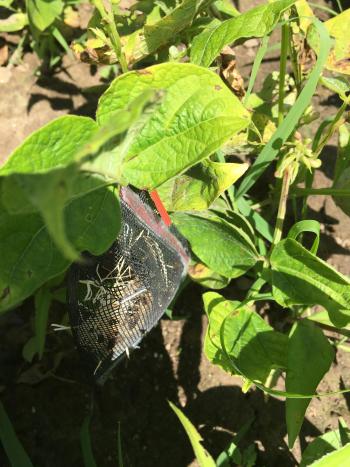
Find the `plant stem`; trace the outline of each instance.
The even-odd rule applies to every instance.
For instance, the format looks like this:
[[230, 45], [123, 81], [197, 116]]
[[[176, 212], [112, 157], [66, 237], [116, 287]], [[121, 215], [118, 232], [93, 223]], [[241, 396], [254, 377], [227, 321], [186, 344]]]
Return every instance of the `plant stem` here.
[[280, 197], [278, 210], [276, 222], [273, 239], [270, 252], [271, 252], [274, 246], [281, 240], [284, 221], [286, 213], [286, 209], [289, 190], [290, 185], [291, 175], [289, 169], [287, 168], [284, 173], [283, 178]]
[[289, 24], [283, 24], [282, 27], [281, 52], [280, 62], [279, 85], [278, 110], [278, 124], [280, 125], [284, 118], [284, 109], [285, 85], [286, 67], [288, 54], [289, 40]]

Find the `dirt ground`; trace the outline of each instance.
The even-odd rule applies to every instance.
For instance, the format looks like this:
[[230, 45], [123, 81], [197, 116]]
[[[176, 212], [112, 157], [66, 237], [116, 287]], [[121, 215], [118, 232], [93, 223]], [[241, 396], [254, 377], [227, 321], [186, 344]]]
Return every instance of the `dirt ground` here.
[[[243, 424], [252, 419], [251, 427], [242, 444], [243, 448], [254, 441], [258, 454], [256, 465], [270, 467], [295, 466], [300, 459], [300, 453], [315, 436], [336, 427], [340, 415], [350, 422], [349, 410], [350, 396], [342, 395], [314, 399], [309, 407], [300, 438], [292, 452], [287, 449], [283, 401], [275, 398], [266, 399], [258, 389], [242, 394], [240, 378], [230, 376], [208, 362], [201, 349], [206, 326], [201, 299], [202, 288], [190, 284], [176, 303], [175, 320], [163, 319], [144, 341], [141, 349], [120, 365], [102, 389], [93, 389], [85, 379], [79, 358], [69, 337], [50, 334], [47, 341], [48, 352], [41, 365], [24, 363], [21, 351], [31, 334], [33, 299], [28, 299], [22, 306], [0, 318], [0, 397], [15, 427], [17, 434], [36, 467], [78, 467], [83, 465], [79, 441], [80, 427], [94, 400], [91, 428], [94, 450], [99, 467], [116, 466], [118, 423], [120, 425], [125, 466], [140, 467], [183, 467], [197, 465], [190, 445], [179, 423], [167, 404], [167, 399], [180, 404], [188, 417], [199, 429], [206, 447], [214, 457], [224, 449]], [[99, 75], [87, 65], [65, 58], [63, 70], [51, 77], [37, 79], [33, 74], [38, 62], [32, 54], [26, 54], [23, 64], [6, 73], [0, 67], [0, 163], [4, 161], [14, 148], [31, 132], [56, 117], [68, 113], [94, 116], [98, 95], [82, 92], [82, 88], [99, 84]], [[314, 196], [309, 199], [310, 217], [319, 220], [322, 226], [320, 256], [344, 274], [350, 275], [350, 220], [329, 198]], [[350, 354], [338, 350], [336, 361], [319, 389], [323, 392], [334, 391], [350, 386]], [[330, 186], [336, 147], [329, 145], [323, 153], [323, 165], [316, 175], [315, 187]], [[248, 76], [255, 52], [254, 43], [239, 49], [237, 59], [240, 72], [244, 77]], [[323, 91], [316, 99], [321, 115], [334, 113], [337, 103], [333, 96]], [[235, 280], [223, 294], [238, 298], [247, 286], [244, 280]], [[263, 74], [278, 67], [278, 55], [274, 54], [263, 65]], [[52, 323], [65, 310], [57, 303], [52, 312]], [[40, 381], [41, 373], [56, 366], [53, 375]], [[0, 466], [8, 466], [5, 454], [0, 446]], [[243, 9], [255, 2], [242, 2]]]

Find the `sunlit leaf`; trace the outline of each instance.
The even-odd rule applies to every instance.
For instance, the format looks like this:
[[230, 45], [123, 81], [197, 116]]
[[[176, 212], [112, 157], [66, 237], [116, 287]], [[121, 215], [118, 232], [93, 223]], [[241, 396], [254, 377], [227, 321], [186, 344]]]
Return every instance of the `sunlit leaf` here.
[[349, 460], [350, 456], [350, 444], [348, 444], [336, 451], [330, 453], [326, 455], [320, 459], [310, 465], [310, 467], [348, 467]]
[[62, 0], [27, 0], [26, 3], [27, 11], [31, 22], [39, 31], [43, 31], [50, 26], [63, 10], [64, 4]]
[[205, 210], [226, 190], [240, 178], [248, 168], [248, 164], [242, 163], [220, 163], [207, 160], [202, 163], [193, 167], [184, 174], [176, 178], [170, 180], [158, 187], [158, 192], [167, 210], [172, 211], [197, 210]]
[[236, 17], [214, 25], [200, 34], [194, 39], [191, 51], [191, 62], [203, 66], [210, 66], [213, 61], [217, 56], [225, 45], [233, 44], [236, 41], [243, 38], [258, 37], [263, 37], [271, 32], [275, 27], [279, 20], [281, 13], [295, 3], [295, 0], [278, 0], [273, 2], [253, 8], [242, 14]]
[[226, 221], [218, 217], [205, 218], [190, 214], [182, 213], [174, 213], [172, 216], [174, 223], [179, 230], [189, 242], [192, 250], [197, 257], [208, 267], [219, 274], [229, 278], [239, 277], [256, 264], [258, 257], [256, 250], [250, 239], [241, 229], [237, 229]]
[[[327, 454], [342, 447], [341, 439], [339, 429], [329, 431], [319, 436], [310, 443], [303, 452], [300, 467], [305, 467], [309, 466], [314, 462], [322, 457]], [[350, 430], [348, 428], [346, 433], [350, 434]]]
[[213, 459], [210, 455], [201, 444], [202, 438], [194, 426], [187, 417], [183, 414], [181, 410], [177, 408], [174, 404], [168, 401], [170, 406], [177, 416], [186, 432], [192, 445], [194, 452], [200, 467], [215, 467], [215, 463]]
[[100, 100], [97, 113], [98, 124], [108, 121], [113, 113], [125, 107], [136, 96], [147, 89], [164, 90], [164, 97], [162, 101], [134, 134], [125, 156], [122, 172], [124, 183], [129, 183], [139, 188], [153, 189], [172, 177], [176, 176], [207, 157], [217, 150], [229, 137], [246, 128], [250, 120], [249, 114], [216, 74], [206, 69], [189, 64], [173, 63], [165, 63], [137, 71], [131, 72], [116, 78]]
[[202, 263], [195, 263], [190, 265], [188, 269], [188, 273], [192, 280], [198, 283], [204, 287], [211, 289], [221, 289], [225, 287], [230, 283], [230, 279], [223, 276], [211, 270]]
[[[334, 351], [320, 328], [310, 321], [304, 320], [298, 322], [289, 337], [288, 348], [288, 361], [286, 379], [286, 391], [293, 393], [303, 394], [307, 395], [315, 392], [319, 383], [325, 374], [329, 369], [334, 357]], [[301, 428], [305, 413], [311, 399], [299, 399], [287, 398], [286, 403], [286, 417], [289, 447], [292, 448]]]
[[350, 321], [350, 280], [313, 254], [296, 241], [291, 239], [286, 239], [278, 243], [275, 247], [270, 259], [272, 270], [272, 275], [273, 295], [275, 299], [281, 306], [286, 307], [293, 305], [297, 305], [312, 306], [317, 304], [322, 306], [328, 311], [330, 319], [335, 325], [344, 326]]
[[126, 45], [126, 49], [127, 59], [129, 63], [134, 63], [151, 54], [164, 45], [174, 40], [175, 36], [193, 21], [194, 17], [201, 2], [197, 0], [184, 0], [167, 15], [161, 18], [153, 24], [146, 24], [140, 33], [138, 32], [130, 36], [129, 41]]
[[[336, 72], [349, 75], [350, 73], [350, 64], [349, 59], [350, 41], [348, 27], [350, 20], [350, 7], [336, 16], [326, 21], [324, 24], [328, 31], [330, 36], [335, 39], [334, 47], [328, 57], [326, 68]], [[320, 50], [320, 42], [313, 27], [308, 29], [308, 41], [318, 54]]]
[[0, 33], [9, 32], [14, 32], [22, 30], [28, 23], [28, 18], [26, 14], [24, 13], [14, 13], [5, 19], [0, 19]]
[[[212, 362], [221, 366], [224, 370], [234, 372], [230, 359], [234, 360], [236, 366], [244, 376], [250, 380], [265, 382], [272, 368], [287, 368], [287, 346], [288, 338], [283, 334], [273, 330], [263, 318], [247, 306], [242, 306], [237, 302], [228, 301], [216, 292], [208, 292], [203, 295], [205, 309], [208, 316], [209, 322], [204, 345], [206, 355]], [[221, 331], [224, 324], [223, 330], [225, 349], [221, 347]]]

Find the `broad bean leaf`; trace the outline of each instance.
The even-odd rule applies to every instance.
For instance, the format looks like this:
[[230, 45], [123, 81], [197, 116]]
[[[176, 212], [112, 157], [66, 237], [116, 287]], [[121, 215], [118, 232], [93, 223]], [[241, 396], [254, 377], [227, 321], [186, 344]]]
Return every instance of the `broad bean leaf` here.
[[43, 31], [50, 26], [63, 10], [64, 4], [62, 0], [27, 0], [26, 3], [28, 15], [29, 15], [30, 21], [39, 31]]
[[310, 465], [310, 467], [347, 467], [349, 463], [350, 453], [350, 443], [343, 447], [326, 455], [320, 459]]
[[342, 100], [346, 100], [347, 99], [347, 95], [350, 91], [350, 82], [349, 78], [343, 77], [344, 76], [332, 77], [322, 76], [320, 80], [322, 84], [333, 92], [339, 95]]
[[[348, 27], [350, 20], [350, 8], [349, 8], [336, 16], [326, 21], [324, 24], [328, 31], [330, 36], [335, 39], [335, 43], [326, 63], [326, 68], [339, 73], [350, 75], [349, 51], [350, 45], [350, 41]], [[320, 41], [314, 27], [309, 27], [307, 39], [311, 46], [318, 52], [320, 48]]]
[[286, 307], [294, 305], [300, 305], [309, 306], [320, 305], [326, 309], [332, 322], [337, 326], [344, 327], [350, 320], [350, 280], [345, 276], [341, 274], [306, 249], [297, 241], [290, 239], [285, 239], [278, 243], [275, 247], [271, 256], [270, 261], [272, 270], [271, 279], [273, 290], [273, 295], [275, 299], [281, 306]]
[[[209, 320], [204, 346], [205, 352], [209, 360], [218, 365], [227, 371], [235, 372], [230, 360], [235, 360], [235, 365], [240, 371], [242, 375], [252, 381], [259, 381], [264, 383], [272, 368], [280, 368], [285, 369], [287, 365], [287, 348], [288, 338], [283, 334], [273, 330], [259, 315], [247, 306], [242, 306], [237, 302], [226, 301], [220, 294], [213, 292], [208, 292], [203, 295], [205, 309]], [[223, 331], [225, 350], [221, 348], [221, 329], [224, 324]]]
[[201, 2], [197, 0], [184, 0], [168, 14], [153, 24], [146, 24], [141, 32], [138, 31], [129, 37], [125, 50], [128, 63], [134, 63], [153, 53], [162, 46], [174, 40], [175, 36], [185, 28], [192, 23], [199, 6]]
[[64, 208], [70, 197], [72, 190], [73, 183], [77, 177], [77, 172], [74, 167], [68, 170], [67, 168], [53, 170], [46, 174], [24, 174], [15, 176], [17, 182], [23, 192], [25, 192], [28, 198], [34, 206], [38, 208], [45, 222], [48, 231], [56, 244], [67, 258], [73, 261], [77, 259], [78, 253], [70, 243], [67, 238], [64, 217]]
[[215, 8], [223, 15], [231, 17], [236, 17], [240, 15], [240, 13], [233, 5], [231, 1], [232, 0], [215, 0], [213, 4], [214, 8]]
[[98, 128], [94, 120], [86, 117], [69, 115], [57, 118], [33, 133], [12, 153], [5, 163], [0, 169], [0, 176], [14, 174], [23, 174], [44, 173], [54, 169], [62, 168], [73, 162], [77, 152]]
[[[6, 177], [2, 177], [2, 183], [0, 186], [0, 200], [8, 213], [13, 215], [37, 212], [40, 209], [31, 202], [26, 191], [21, 188], [21, 182], [25, 179], [24, 175], [13, 174]], [[68, 202], [79, 197], [87, 194], [108, 184], [111, 181], [97, 174], [93, 174], [88, 172], [79, 172], [74, 180], [74, 183], [70, 186], [71, 190]], [[69, 166], [65, 169], [69, 177], [71, 170], [75, 170], [74, 166]], [[48, 172], [48, 178], [50, 179], [51, 172]], [[53, 169], [58, 171], [63, 169]]]
[[258, 259], [258, 255], [253, 244], [250, 239], [241, 229], [237, 229], [232, 225], [220, 218], [215, 216], [208, 218], [201, 217], [193, 214], [183, 213], [173, 213], [172, 218], [176, 226], [182, 234], [189, 242], [193, 252], [207, 267], [221, 275], [228, 278], [232, 278], [239, 277], [255, 265]]
[[[334, 357], [334, 351], [321, 329], [311, 322], [306, 320], [298, 321], [289, 337], [288, 348], [288, 361], [286, 379], [286, 392], [309, 395], [315, 392], [319, 383], [330, 367]], [[286, 403], [286, 417], [289, 447], [292, 448], [301, 428], [306, 410], [310, 402], [310, 399], [299, 399], [287, 398]]]
[[202, 263], [196, 262], [198, 263], [191, 264], [188, 269], [188, 273], [190, 277], [194, 282], [198, 283], [202, 286], [211, 289], [221, 289], [226, 287], [229, 283], [230, 279], [219, 274], [211, 270]]
[[330, 36], [335, 38], [335, 45], [329, 56], [326, 67], [330, 70], [345, 74], [350, 75], [350, 65], [349, 61], [350, 41], [349, 33], [350, 15], [350, 8], [333, 18], [332, 18], [325, 22], [325, 26], [329, 32]]
[[[56, 244], [62, 251], [67, 258], [72, 260], [76, 259], [78, 254], [68, 240], [65, 228], [63, 210], [65, 205], [70, 198], [73, 190], [73, 183], [77, 177], [78, 172], [75, 166], [67, 168], [74, 159], [81, 146], [96, 133], [97, 127], [96, 123], [91, 119], [83, 117], [66, 116], [54, 120], [31, 135], [12, 154], [5, 165], [0, 169], [0, 176], [12, 174], [15, 183], [14, 187], [20, 189], [14, 197], [16, 201], [24, 195], [37, 210], [42, 214], [48, 230]], [[14, 200], [5, 194], [2, 198], [3, 202], [8, 198], [12, 206]], [[29, 211], [28, 202], [24, 202], [25, 210]], [[5, 183], [4, 188], [10, 186]]]
[[234, 18], [229, 19], [211, 27], [200, 34], [193, 40], [190, 57], [192, 63], [208, 67], [218, 55], [224, 46], [231, 44], [242, 38], [259, 37], [263, 37], [268, 34], [274, 29], [278, 22], [282, 13], [296, 2], [293, 0], [278, 0], [267, 4], [259, 6], [248, 11]]
[[144, 70], [131, 72], [117, 78], [103, 95], [100, 100], [96, 117], [100, 125], [107, 121], [112, 113], [123, 108], [136, 96], [147, 89], [164, 90], [165, 95], [161, 103], [135, 134], [126, 154], [122, 168], [123, 182], [131, 184], [139, 188], [153, 189], [172, 177], [176, 176], [207, 157], [216, 150], [231, 136], [247, 127], [250, 120], [249, 114], [238, 100], [229, 90], [218, 76], [210, 71], [190, 64], [165, 63], [149, 67]]
[[[30, 295], [39, 287], [53, 277], [63, 272], [69, 266], [70, 261], [64, 258], [53, 242], [39, 214], [9, 215], [4, 209], [0, 209], [0, 254], [1, 258], [0, 279], [0, 311], [4, 311], [12, 307]], [[67, 234], [68, 239], [77, 251], [88, 251], [96, 255], [101, 254], [108, 249], [115, 239], [120, 227], [118, 198], [109, 188], [102, 188], [78, 199], [69, 204], [64, 211]]]
[[9, 32], [14, 32], [22, 30], [28, 23], [28, 18], [26, 14], [24, 13], [14, 13], [5, 19], [0, 19], [0, 33]]
[[181, 410], [175, 406], [172, 402], [168, 401], [169, 405], [177, 416], [188, 436], [194, 451], [197, 460], [200, 467], [215, 467], [215, 462], [208, 452], [206, 450], [200, 442], [204, 440], [202, 438], [194, 426], [187, 417], [183, 414]]
[[[319, 436], [310, 443], [303, 452], [301, 462], [299, 467], [306, 467], [311, 465], [315, 461], [321, 458], [325, 455], [336, 450], [341, 448], [342, 444], [339, 429], [334, 429], [336, 430], [329, 431]], [[349, 429], [345, 429], [347, 434], [349, 435], [350, 431]]]
[[172, 211], [199, 210], [205, 210], [226, 190], [240, 178], [248, 168], [248, 164], [242, 163], [222, 163], [206, 160], [190, 169], [184, 174], [176, 178], [169, 180], [160, 186], [157, 190], [167, 210]]

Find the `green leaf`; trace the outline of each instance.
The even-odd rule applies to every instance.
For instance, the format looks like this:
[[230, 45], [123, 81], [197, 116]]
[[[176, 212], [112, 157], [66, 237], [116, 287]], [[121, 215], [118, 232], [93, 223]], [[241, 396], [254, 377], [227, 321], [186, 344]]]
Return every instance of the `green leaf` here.
[[77, 152], [94, 133], [98, 128], [94, 120], [86, 117], [68, 115], [57, 118], [30, 135], [10, 156], [6, 162], [0, 169], [0, 176], [12, 174], [23, 174], [44, 173], [54, 169], [62, 168], [73, 162]]
[[[65, 228], [63, 210], [73, 191], [73, 184], [77, 177], [77, 169], [73, 167], [66, 168], [74, 159], [82, 144], [96, 133], [97, 126], [93, 120], [83, 117], [66, 116], [57, 119], [40, 129], [27, 138], [22, 145], [17, 148], [10, 157], [8, 161], [0, 170], [0, 175], [11, 175], [15, 185], [10, 184], [10, 192], [15, 188], [19, 189], [14, 198], [3, 193], [3, 202], [9, 199], [11, 205], [23, 196], [42, 214], [49, 232], [56, 244], [67, 258], [73, 260], [77, 258], [78, 254], [68, 240]], [[28, 201], [24, 202], [25, 211], [29, 212]], [[3, 189], [9, 188], [9, 184], [4, 183]]]
[[347, 92], [348, 94], [350, 90], [350, 85], [349, 80], [342, 76], [334, 77], [330, 77], [322, 76], [320, 80], [321, 83], [326, 87], [333, 92], [337, 94], [342, 98], [340, 99], [346, 100], [347, 96]]
[[269, 223], [256, 211], [251, 208], [251, 202], [241, 196], [237, 201], [237, 206], [242, 215], [246, 217], [254, 227], [262, 236], [264, 238], [270, 242], [272, 242], [273, 236], [273, 229]]
[[198, 8], [200, 1], [196, 0], [183, 0], [180, 4], [169, 13], [154, 24], [146, 24], [142, 31], [130, 36], [129, 41], [126, 47], [127, 62], [134, 63], [153, 53], [162, 46], [174, 41], [175, 36], [192, 23]]
[[[333, 187], [334, 189], [347, 190], [350, 192], [350, 126], [345, 123], [339, 127], [339, 138], [338, 151]], [[350, 198], [345, 196], [332, 196], [337, 205], [350, 217]]]
[[244, 173], [248, 169], [248, 164], [242, 163], [222, 163], [206, 160], [201, 163], [193, 167], [183, 175], [169, 180], [156, 189], [162, 201], [168, 211], [203, 210], [208, 209], [211, 204], [226, 190], [234, 184]]
[[278, 243], [275, 247], [271, 256], [270, 260], [272, 271], [271, 280], [273, 288], [273, 295], [276, 301], [283, 307], [289, 307], [293, 305], [300, 305], [309, 306], [320, 305], [326, 309], [332, 322], [337, 326], [343, 327], [350, 321], [350, 280], [310, 252], [295, 240], [289, 239], [285, 239]]
[[[335, 39], [335, 43], [334, 47], [329, 55], [326, 66], [327, 69], [340, 73], [350, 75], [349, 53], [350, 41], [348, 27], [350, 19], [350, 8], [325, 22], [324, 24], [328, 31], [330, 36]], [[308, 35], [308, 40], [313, 48], [314, 48], [318, 54], [320, 50], [320, 42], [323, 45], [322, 41], [318, 40], [312, 27]]]
[[84, 420], [81, 428], [80, 435], [80, 443], [83, 456], [84, 467], [97, 467], [97, 465], [93, 453], [91, 442], [90, 431], [89, 426], [90, 428], [90, 422], [91, 416], [87, 416]]
[[0, 439], [3, 447], [10, 462], [12, 467], [34, 467], [30, 460], [22, 445], [17, 437], [12, 424], [9, 418], [1, 401], [0, 402]]
[[190, 58], [192, 63], [204, 66], [209, 67], [220, 52], [224, 46], [231, 44], [242, 38], [262, 37], [270, 33], [276, 27], [282, 12], [295, 3], [295, 0], [277, 0], [277, 1], [256, 7], [236, 17], [220, 23], [198, 35], [193, 41]]
[[231, 17], [236, 17], [240, 15], [239, 11], [235, 8], [230, 0], [217, 0], [213, 2], [214, 9], [215, 8], [222, 14]]
[[242, 465], [247, 466], [243, 462], [243, 457], [238, 447], [239, 442], [243, 439], [249, 430], [251, 426], [254, 421], [254, 416], [250, 417], [242, 426], [239, 430], [236, 435], [234, 435], [232, 440], [224, 451], [223, 450], [216, 460], [216, 467], [230, 467], [233, 462], [238, 465]]
[[[32, 214], [12, 216], [2, 209], [0, 213], [0, 254], [2, 263], [0, 270], [0, 311], [4, 311], [12, 307], [31, 294], [46, 281], [66, 270], [71, 262], [64, 258], [53, 243], [39, 214]], [[65, 223], [67, 227], [67, 237], [78, 252], [87, 250], [96, 255], [101, 254], [108, 249], [115, 239], [120, 228], [119, 205], [117, 196], [109, 189], [103, 188], [80, 198], [74, 201], [65, 208]]]
[[211, 270], [201, 263], [197, 263], [190, 265], [188, 269], [188, 273], [190, 277], [194, 282], [198, 283], [202, 286], [211, 289], [221, 289], [226, 287], [229, 283], [230, 279], [223, 276]]
[[[310, 443], [303, 452], [301, 462], [299, 467], [306, 467], [310, 465], [315, 461], [327, 454], [342, 447], [339, 429], [329, 431], [319, 436]], [[350, 434], [350, 430], [346, 429], [347, 433]]]
[[14, 13], [5, 19], [0, 19], [0, 33], [9, 32], [14, 32], [22, 30], [28, 23], [28, 18], [26, 14], [24, 13]]
[[77, 259], [78, 254], [67, 238], [64, 217], [64, 208], [70, 197], [73, 184], [77, 175], [73, 167], [69, 169], [65, 168], [63, 169], [55, 169], [46, 174], [26, 174], [14, 176], [22, 191], [24, 191], [31, 202], [40, 212], [45, 222], [47, 229], [58, 248], [60, 249], [66, 258], [73, 261]]
[[64, 4], [62, 0], [27, 0], [26, 2], [27, 10], [30, 21], [39, 31], [43, 31], [53, 23], [56, 18], [60, 15], [63, 10]]
[[195, 255], [207, 266], [214, 271], [225, 277], [232, 278], [239, 277], [255, 265], [258, 259], [256, 250], [250, 239], [241, 229], [237, 229], [232, 225], [218, 217], [205, 218], [190, 214], [182, 213], [176, 213], [172, 215], [174, 223], [184, 237], [188, 240]]
[[350, 453], [350, 444], [347, 445], [336, 451], [330, 453], [313, 463], [310, 467], [347, 467], [349, 463]]
[[98, 124], [108, 121], [113, 113], [125, 107], [136, 96], [147, 89], [164, 90], [165, 95], [161, 103], [134, 136], [126, 153], [122, 171], [125, 183], [129, 183], [139, 188], [153, 189], [173, 177], [181, 173], [207, 157], [214, 152], [231, 136], [247, 127], [250, 120], [249, 114], [217, 75], [208, 70], [190, 64], [176, 63], [165, 63], [137, 71], [131, 72], [116, 78], [100, 100], [97, 113]]
[[51, 303], [52, 298], [50, 290], [46, 287], [41, 287], [35, 294], [34, 298], [35, 308], [35, 318], [34, 322], [35, 330], [35, 336], [37, 352], [40, 360], [42, 357], [44, 352], [46, 336], [48, 317], [49, 310]]
[[[339, 183], [340, 187], [344, 184], [346, 188], [346, 180], [350, 177], [347, 169], [350, 167], [350, 125], [345, 122], [339, 126], [338, 130], [339, 134], [338, 143], [338, 151], [335, 170], [333, 181], [333, 188], [338, 188], [338, 180], [342, 178], [343, 172], [347, 172], [347, 175], [344, 175], [344, 180]], [[344, 212], [350, 213], [350, 208], [346, 208], [346, 204]], [[335, 200], [338, 205], [338, 198], [335, 198]], [[350, 185], [348, 188], [350, 193]]]
[[318, 249], [320, 238], [320, 225], [318, 221], [312, 220], [304, 220], [296, 223], [292, 226], [288, 233], [288, 238], [296, 240], [302, 233], [309, 232], [315, 234], [315, 239], [310, 249], [311, 253], [316, 254]]
[[[306, 394], [314, 393], [319, 383], [330, 367], [334, 357], [334, 350], [323, 333], [322, 330], [309, 321], [304, 320], [297, 322], [289, 338], [288, 347], [288, 362], [286, 378], [286, 391], [291, 393]], [[310, 402], [310, 399], [296, 399], [288, 398], [286, 401], [286, 417], [289, 447], [292, 448], [301, 428], [306, 410]]]
[[[248, 307], [241, 306], [239, 302], [226, 301], [220, 294], [213, 292], [207, 292], [203, 296], [205, 310], [208, 315], [209, 322], [205, 339], [204, 348], [206, 355], [210, 361], [221, 366], [224, 370], [234, 372], [230, 360], [234, 360], [242, 375], [250, 380], [265, 382], [272, 368], [287, 368], [287, 337], [283, 334], [273, 330], [258, 314]], [[226, 353], [222, 349], [220, 335], [224, 322], [224, 340]]]
[[215, 467], [215, 463], [213, 459], [210, 455], [201, 444], [202, 438], [196, 429], [187, 417], [183, 414], [181, 410], [176, 407], [172, 402], [168, 401], [170, 406], [177, 416], [186, 432], [188, 436], [194, 451], [195, 455], [200, 467]]

